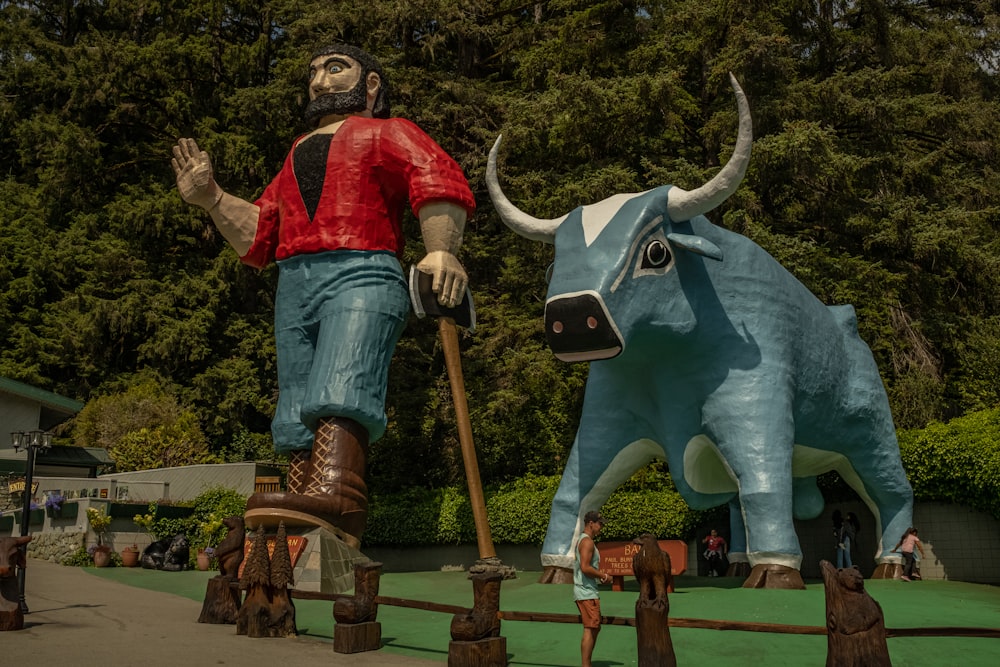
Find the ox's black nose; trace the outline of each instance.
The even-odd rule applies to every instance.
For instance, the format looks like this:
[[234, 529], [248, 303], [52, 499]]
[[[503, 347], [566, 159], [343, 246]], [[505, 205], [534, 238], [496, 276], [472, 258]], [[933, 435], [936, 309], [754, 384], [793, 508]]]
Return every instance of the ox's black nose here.
[[599, 296], [595, 294], [580, 294], [566, 297], [556, 297], [547, 301], [545, 309], [545, 327], [547, 341], [557, 358], [569, 362], [607, 359], [617, 356], [623, 350], [623, 342], [617, 328]]

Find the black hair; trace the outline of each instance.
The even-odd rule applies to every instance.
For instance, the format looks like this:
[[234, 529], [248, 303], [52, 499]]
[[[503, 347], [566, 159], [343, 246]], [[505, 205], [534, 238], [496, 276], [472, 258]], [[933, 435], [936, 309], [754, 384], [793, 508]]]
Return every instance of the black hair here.
[[311, 57], [310, 62], [321, 56], [335, 54], [346, 55], [360, 63], [364, 70], [361, 80], [364, 81], [369, 73], [374, 72], [380, 77], [380, 85], [373, 104], [372, 116], [376, 118], [388, 118], [390, 114], [390, 84], [378, 60], [367, 52], [357, 47], [340, 43], [332, 43], [315, 51]]

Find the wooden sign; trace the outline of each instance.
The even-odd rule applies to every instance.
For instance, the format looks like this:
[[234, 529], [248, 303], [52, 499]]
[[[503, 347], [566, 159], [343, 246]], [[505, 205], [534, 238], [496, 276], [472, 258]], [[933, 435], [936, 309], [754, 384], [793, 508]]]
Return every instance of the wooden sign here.
[[[26, 482], [24, 478], [10, 481], [8, 487], [8, 494], [20, 493], [25, 490]], [[37, 481], [33, 481], [32, 486], [32, 496], [37, 492], [39, 483]]]
[[[292, 568], [294, 568], [307, 543], [307, 539], [303, 536], [293, 536], [286, 536]], [[249, 559], [252, 549], [252, 542], [250, 537], [245, 538], [244, 553], [244, 558], [239, 569], [239, 577], [242, 578], [244, 568]], [[276, 535], [266, 536], [266, 541], [269, 557], [273, 556], [276, 540]]]
[[[635, 576], [632, 567], [632, 560], [641, 547], [638, 543], [630, 542], [601, 542], [596, 545], [600, 554], [600, 569], [612, 575], [612, 590], [621, 592], [624, 588], [624, 576]], [[686, 572], [688, 547], [683, 540], [659, 540], [658, 544], [661, 550], [667, 553], [671, 560], [671, 571], [676, 576]]]

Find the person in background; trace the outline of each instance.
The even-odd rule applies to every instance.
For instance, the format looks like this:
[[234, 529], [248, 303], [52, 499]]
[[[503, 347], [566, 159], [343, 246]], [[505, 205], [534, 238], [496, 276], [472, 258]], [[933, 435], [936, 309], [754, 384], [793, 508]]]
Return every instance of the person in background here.
[[707, 545], [704, 556], [708, 562], [709, 570], [709, 576], [720, 576], [720, 572], [723, 562], [723, 556], [728, 553], [728, 546], [725, 539], [718, 535], [716, 530], [712, 529], [709, 535], [703, 539], [703, 543]]
[[580, 613], [583, 625], [583, 637], [581, 643], [581, 667], [592, 667], [591, 659], [601, 624], [601, 615], [598, 583], [606, 583], [611, 576], [599, 570], [600, 554], [593, 540], [601, 531], [604, 521], [602, 515], [596, 511], [588, 511], [584, 517], [584, 528], [577, 545], [574, 566], [574, 598]]
[[855, 513], [849, 511], [846, 518], [842, 523], [837, 552], [837, 569], [845, 567], [849, 568], [853, 566], [851, 554], [851, 546], [855, 539], [860, 529], [860, 523]]
[[899, 543], [890, 551], [895, 552], [899, 549], [904, 559], [904, 569], [902, 577], [902, 581], [912, 581], [912, 576], [914, 572], [915, 560], [914, 549], [919, 552], [921, 559], [924, 557], [924, 551], [916, 528], [909, 527]]
[[838, 569], [842, 568], [844, 558], [843, 551], [844, 547], [843, 540], [843, 528], [844, 524], [843, 517], [841, 510], [837, 509], [833, 511], [832, 518], [834, 542], [836, 546], [836, 556], [835, 560]]

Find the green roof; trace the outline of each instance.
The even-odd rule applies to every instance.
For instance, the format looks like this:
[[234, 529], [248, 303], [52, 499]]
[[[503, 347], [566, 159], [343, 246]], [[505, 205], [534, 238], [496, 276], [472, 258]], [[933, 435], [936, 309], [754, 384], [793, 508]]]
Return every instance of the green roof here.
[[71, 414], [76, 414], [84, 407], [84, 403], [20, 382], [0, 376], [0, 391], [38, 402], [52, 409]]
[[[36, 465], [46, 465], [85, 468], [99, 467], [111, 464], [112, 460], [105, 449], [100, 448], [54, 445], [47, 452], [37, 454]], [[26, 453], [20, 452], [16, 453], [11, 449], [0, 451], [0, 472], [11, 472], [23, 474], [26, 460]]]

